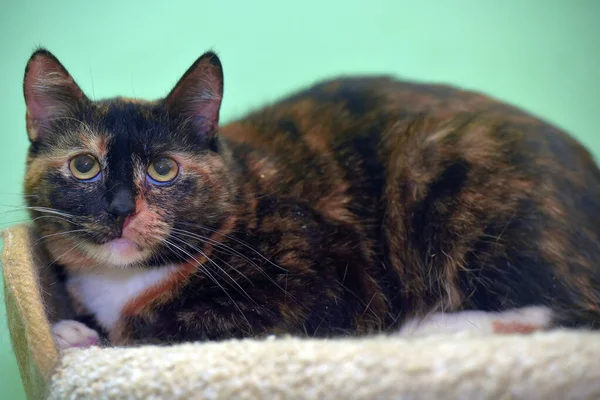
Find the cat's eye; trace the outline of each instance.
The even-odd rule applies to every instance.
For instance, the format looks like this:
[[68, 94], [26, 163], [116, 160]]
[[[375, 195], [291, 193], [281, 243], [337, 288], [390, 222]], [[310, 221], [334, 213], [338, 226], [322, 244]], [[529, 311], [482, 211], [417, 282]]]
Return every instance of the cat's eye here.
[[93, 180], [100, 175], [100, 165], [96, 158], [87, 154], [79, 155], [70, 160], [69, 164], [69, 168], [71, 173], [76, 179], [84, 181], [89, 181]]
[[179, 171], [178, 165], [173, 159], [166, 157], [162, 157], [154, 160], [150, 165], [147, 172], [149, 178], [152, 183], [159, 184], [164, 184], [169, 183], [174, 180], [177, 176]]

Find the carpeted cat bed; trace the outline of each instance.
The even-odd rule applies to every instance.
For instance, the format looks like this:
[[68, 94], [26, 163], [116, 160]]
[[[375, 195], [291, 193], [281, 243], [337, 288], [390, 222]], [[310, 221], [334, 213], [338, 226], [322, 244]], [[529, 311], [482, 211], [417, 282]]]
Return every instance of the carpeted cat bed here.
[[2, 258], [8, 323], [23, 382], [29, 398], [74, 399], [426, 399], [600, 399], [600, 334], [587, 332], [558, 331], [528, 335], [492, 335], [483, 333], [433, 334], [416, 337], [380, 337], [338, 340], [304, 340], [298, 339], [248, 340], [160, 347], [71, 349], [59, 359], [51, 336], [49, 323], [68, 311], [63, 303], [49, 299], [61, 299], [60, 288], [48, 271], [43, 255], [29, 252], [33, 238], [25, 226], [16, 226], [4, 231], [4, 248]]

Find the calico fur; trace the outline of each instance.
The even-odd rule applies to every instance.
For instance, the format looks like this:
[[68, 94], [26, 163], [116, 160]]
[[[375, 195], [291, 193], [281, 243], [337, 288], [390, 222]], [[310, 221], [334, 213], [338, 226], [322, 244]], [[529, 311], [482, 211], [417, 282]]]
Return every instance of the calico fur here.
[[[342, 77], [321, 82], [223, 126], [218, 125], [224, 83], [221, 65], [215, 53], [206, 53], [194, 63], [166, 98], [150, 102], [121, 98], [91, 102], [56, 58], [43, 48], [30, 56], [24, 82], [30, 145], [25, 183], [26, 200], [45, 248], [65, 271], [69, 291], [81, 317], [90, 316], [113, 344], [158, 343], [234, 338], [284, 333], [313, 336], [359, 335], [398, 329], [408, 319], [433, 313], [472, 310], [497, 312], [537, 305], [552, 310], [552, 325], [597, 328], [600, 322], [600, 173], [590, 153], [565, 132], [525, 112], [484, 95], [443, 85], [408, 82], [381, 76]], [[102, 166], [102, 178], [92, 183], [76, 181], [68, 170], [69, 160], [81, 153], [94, 155]], [[164, 155], [174, 158], [180, 173], [170, 185], [151, 184], [146, 173], [152, 160]]]

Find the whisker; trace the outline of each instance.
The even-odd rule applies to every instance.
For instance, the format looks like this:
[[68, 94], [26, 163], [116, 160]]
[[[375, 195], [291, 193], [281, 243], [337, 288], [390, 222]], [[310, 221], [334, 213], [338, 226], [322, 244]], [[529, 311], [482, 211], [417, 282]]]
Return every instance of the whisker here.
[[[240, 292], [248, 298], [248, 300], [256, 304], [249, 294], [245, 291], [241, 285], [225, 270], [215, 262], [205, 253], [201, 250], [193, 246], [181, 239], [176, 237], [172, 237], [177, 240], [181, 243], [190, 247], [196, 251], [200, 254], [223, 273], [226, 277], [230, 279], [234, 285], [238, 288]], [[242, 276], [247, 279], [243, 274], [236, 270]]]
[[44, 213], [59, 215], [68, 218], [76, 218], [76, 216], [52, 208], [37, 206], [27, 206], [7, 205], [3, 205], [3, 207], [12, 208], [12, 210], [5, 211], [4, 213], [0, 213], [0, 215], [11, 212], [23, 211], [32, 210]]
[[79, 247], [80, 244], [84, 242], [83, 240], [79, 240], [70, 248], [64, 252], [59, 256], [54, 258], [54, 260], [47, 265], [46, 264], [46, 268], [50, 268], [51, 267], [55, 264], [59, 262], [61, 258], [65, 257], [68, 254], [74, 250]]
[[[337, 283], [360, 302], [361, 302], [364, 307], [365, 305], [365, 310], [363, 311], [362, 316], [364, 316], [367, 311], [369, 311], [371, 303], [375, 296], [375, 294], [367, 304], [360, 296], [359, 296], [353, 291], [346, 286], [340, 281], [336, 279], [336, 283]], [[381, 318], [373, 311], [371, 310], [370, 314], [378, 320], [380, 325], [382, 324]]]
[[[288, 297], [292, 300], [298, 303], [298, 300], [293, 296], [285, 289], [278, 284], [273, 278], [264, 271], [264, 269], [240, 252], [233, 248], [223, 243], [214, 240], [208, 237], [180, 229], [172, 228], [172, 231], [182, 235], [197, 239], [205, 243], [213, 244], [215, 246], [222, 247], [243, 259], [258, 270], [262, 275], [285, 294], [286, 298]], [[289, 271], [286, 275], [286, 283], [288, 274], [289, 276]]]
[[0, 195], [4, 195], [24, 197], [40, 197], [37, 195], [33, 194], [29, 195], [21, 193], [9, 192], [0, 192]]
[[181, 222], [179, 224], [193, 226], [197, 228], [207, 230], [214, 233], [218, 234], [243, 246], [247, 248], [256, 254], [263, 259], [268, 263], [277, 268], [285, 272], [290, 272], [282, 267], [276, 264], [267, 258], [251, 246], [244, 242], [232, 236], [223, 233], [216, 229], [206, 227], [201, 225]]
[[[35, 223], [36, 220], [43, 219], [56, 219], [64, 221], [70, 224], [73, 224], [78, 225], [71, 221], [70, 221], [62, 217], [51, 215], [43, 215], [45, 216], [40, 216], [35, 218], [32, 220], [28, 218], [19, 220], [6, 221], [0, 224], [0, 226], [5, 227], [16, 224], [27, 223], [27, 227], [31, 227], [31, 225]], [[2, 215], [1, 212], [0, 215]]]
[[73, 215], [50, 208], [44, 207], [27, 207], [25, 208], [40, 212], [44, 212], [46, 213], [59, 215], [68, 218], [74, 218], [74, 216]]
[[72, 230], [45, 235], [38, 238], [34, 243], [34, 245], [35, 245], [41, 241], [51, 237], [66, 235], [79, 232], [87, 232], [87, 229], [74, 229], [76, 230]]
[[3, 229], [9, 227], [9, 226], [23, 223], [30, 222], [30, 219], [20, 219], [22, 220], [17, 220], [5, 221], [1, 223], [0, 224], [1, 227], [3, 227]]
[[214, 240], [209, 237], [201, 235], [184, 230], [176, 228], [172, 228], [172, 232], [175, 232], [181, 235], [197, 239], [215, 246], [222, 247], [231, 254], [234, 254], [242, 258], [249, 263], [257, 268], [263, 270], [256, 263], [242, 253], [231, 247], [223, 243]]
[[[250, 284], [254, 285], [254, 282], [236, 268], [230, 264], [225, 260], [222, 258], [218, 256], [213, 256], [213, 258], [220, 260], [237, 273], [243, 278]], [[172, 232], [172, 238], [177, 239], [191, 247], [195, 250], [199, 252], [201, 252], [201, 250], [182, 240], [180, 236], [186, 237], [190, 237], [194, 238], [192, 236], [177, 232]], [[199, 239], [201, 243], [206, 243], [201, 239]], [[228, 252], [229, 255], [232, 252]]]
[[249, 327], [251, 328], [251, 324], [247, 319], [245, 315], [235, 300], [231, 296], [227, 291], [212, 275], [205, 267], [205, 266], [192, 255], [188, 252], [177, 245], [166, 239], [162, 239], [164, 243], [170, 246], [174, 247], [188, 256], [197, 263], [197, 266], [202, 268], [202, 269], [216, 285], [218, 285], [225, 294], [231, 301], [238, 310], [242, 316], [246, 321]]
[[225, 290], [214, 277], [210, 271], [206, 269], [206, 266], [198, 260], [190, 253], [184, 249], [177, 245], [167, 239], [161, 238], [160, 240], [164, 243], [168, 245], [169, 247], [174, 248], [189, 257], [196, 262], [196, 266], [201, 267], [202, 271], [206, 273], [209, 278], [225, 292]]
[[55, 219], [67, 222], [68, 223], [73, 223], [72, 221], [60, 216], [52, 215], [45, 215], [34, 218], [33, 220], [31, 220], [29, 225], [33, 224], [36, 221], [42, 219]]

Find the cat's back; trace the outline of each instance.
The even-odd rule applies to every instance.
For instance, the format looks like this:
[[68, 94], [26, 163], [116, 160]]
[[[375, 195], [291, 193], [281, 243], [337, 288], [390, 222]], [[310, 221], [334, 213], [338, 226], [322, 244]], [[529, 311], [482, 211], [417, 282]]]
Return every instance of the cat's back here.
[[250, 171], [267, 176], [277, 171], [276, 181], [286, 186], [278, 188], [311, 201], [330, 194], [332, 185], [368, 196], [370, 200], [379, 200], [386, 189], [386, 181], [391, 177], [416, 182], [432, 181], [443, 173], [449, 165], [465, 165], [471, 173], [500, 174], [518, 171], [531, 179], [564, 172], [565, 168], [574, 171], [581, 186], [598, 186], [598, 172], [595, 162], [587, 150], [562, 130], [524, 111], [486, 95], [445, 85], [403, 81], [387, 76], [355, 76], [323, 81], [275, 102], [223, 127], [220, 134], [233, 143], [242, 144], [250, 153]]
[[542, 149], [532, 145], [529, 151], [548, 150], [553, 153], [565, 153], [566, 147], [583, 157], [589, 157], [586, 151], [574, 140], [561, 130], [525, 111], [487, 95], [444, 84], [424, 83], [400, 80], [390, 76], [349, 76], [319, 82], [259, 109], [222, 128], [221, 134], [234, 142], [251, 144], [258, 149], [263, 148], [269, 152], [281, 150], [293, 144], [307, 147], [317, 151], [334, 150], [344, 143], [367, 138], [376, 145], [376, 149], [384, 151], [394, 146], [387, 139], [391, 136], [404, 136], [419, 123], [419, 137], [431, 136], [430, 143], [443, 138], [439, 131], [449, 127], [458, 133], [478, 129], [480, 136], [500, 127], [516, 129], [533, 141], [544, 141], [561, 148]]

